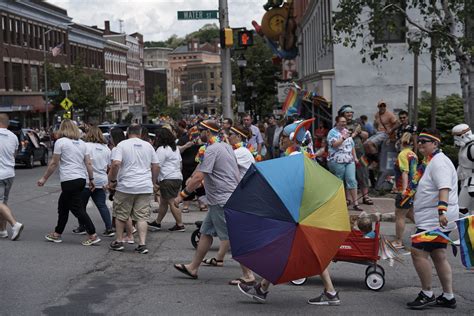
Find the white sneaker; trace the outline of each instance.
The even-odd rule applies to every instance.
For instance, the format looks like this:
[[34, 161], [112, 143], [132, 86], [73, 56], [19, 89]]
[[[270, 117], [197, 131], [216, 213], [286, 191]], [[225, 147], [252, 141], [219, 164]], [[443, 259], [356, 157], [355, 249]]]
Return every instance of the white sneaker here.
[[11, 240], [17, 240], [19, 238], [22, 231], [24, 227], [24, 225], [19, 222], [17, 222], [12, 228], [12, 233]]
[[0, 231], [0, 238], [8, 238], [8, 231], [6, 230], [2, 230], [4, 231]]

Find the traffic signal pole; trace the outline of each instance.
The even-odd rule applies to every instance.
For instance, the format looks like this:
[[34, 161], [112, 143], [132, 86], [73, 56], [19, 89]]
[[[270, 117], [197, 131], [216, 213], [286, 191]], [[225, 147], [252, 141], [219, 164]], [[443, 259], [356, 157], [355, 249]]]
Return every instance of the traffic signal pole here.
[[[222, 103], [223, 115], [224, 117], [233, 119], [233, 112], [231, 106], [232, 81], [231, 66], [231, 52], [230, 48], [221, 47], [221, 58], [222, 80]], [[219, 18], [220, 26], [221, 30], [229, 27], [228, 6], [227, 0], [219, 0]]]

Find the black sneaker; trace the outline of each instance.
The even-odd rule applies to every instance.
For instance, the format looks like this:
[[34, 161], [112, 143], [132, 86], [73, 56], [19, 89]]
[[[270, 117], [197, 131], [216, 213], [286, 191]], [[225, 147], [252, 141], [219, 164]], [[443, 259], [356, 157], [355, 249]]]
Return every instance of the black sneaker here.
[[82, 235], [86, 235], [86, 231], [84, 227], [80, 226], [76, 228], [71, 231], [75, 234]]
[[414, 301], [407, 303], [407, 307], [411, 308], [412, 309], [423, 309], [428, 306], [436, 305], [436, 300], [434, 295], [431, 296], [433, 297], [429, 297], [422, 292], [424, 291], [420, 291], [417, 298]]
[[139, 253], [140, 254], [146, 254], [148, 253], [148, 249], [147, 249], [146, 245], [139, 245], [136, 249], [135, 247], [135, 252]]
[[109, 247], [111, 250], [118, 251], [123, 251], [124, 249], [124, 247], [123, 242], [114, 241], [110, 243]]
[[324, 291], [321, 295], [315, 298], [307, 300], [308, 304], [315, 305], [328, 305], [335, 306], [340, 305], [340, 300], [337, 291], [335, 295], [332, 295], [328, 293], [328, 292]]
[[260, 303], [265, 303], [268, 292], [264, 292], [261, 290], [261, 286], [260, 284], [252, 285], [248, 285], [241, 283], [240, 282], [237, 286], [242, 293], [248, 297], [249, 297]]
[[178, 226], [180, 225], [175, 224], [173, 227], [168, 229], [168, 230], [172, 232], [175, 231], [181, 232], [185, 232], [186, 230], [184, 225]]
[[456, 307], [456, 302], [455, 298], [453, 298], [449, 300], [443, 296], [443, 294], [436, 298], [436, 306], [439, 307], [453, 308], [454, 310]]
[[148, 224], [148, 230], [151, 231], [160, 231], [161, 229], [161, 224], [156, 223], [156, 221], [152, 221], [154, 222], [150, 222], [146, 223]]
[[115, 232], [114, 229], [108, 229], [104, 231], [102, 235], [105, 237], [113, 237], [115, 236]]

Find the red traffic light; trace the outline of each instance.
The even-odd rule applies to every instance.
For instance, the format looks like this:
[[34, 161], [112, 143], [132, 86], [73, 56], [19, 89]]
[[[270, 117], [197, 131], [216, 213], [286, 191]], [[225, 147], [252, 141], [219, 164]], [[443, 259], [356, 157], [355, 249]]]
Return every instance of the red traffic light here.
[[245, 47], [252, 46], [254, 42], [253, 37], [253, 32], [248, 30], [238, 31], [238, 46], [241, 47]]

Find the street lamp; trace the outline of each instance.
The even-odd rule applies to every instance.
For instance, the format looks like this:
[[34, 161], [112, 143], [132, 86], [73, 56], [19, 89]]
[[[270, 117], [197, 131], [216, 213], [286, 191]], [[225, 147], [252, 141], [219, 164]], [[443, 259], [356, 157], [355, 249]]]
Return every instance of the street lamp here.
[[204, 82], [200, 80], [198, 81], [197, 81], [192, 84], [192, 88], [193, 102], [192, 101], [193, 107], [193, 115], [195, 115], [195, 105], [197, 102], [196, 103], [197, 96], [195, 96], [195, 86], [198, 84], [200, 84]]
[[418, 59], [419, 55], [420, 45], [422, 41], [422, 35], [421, 30], [415, 27], [411, 27], [407, 33], [407, 36], [412, 48], [414, 55], [414, 72], [413, 95], [413, 123], [416, 127], [418, 124]]

